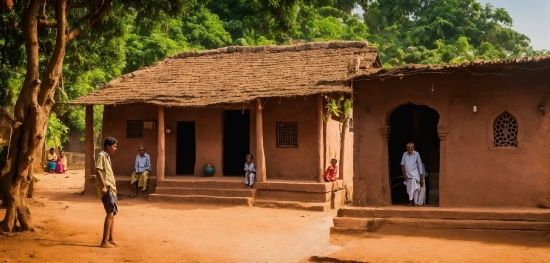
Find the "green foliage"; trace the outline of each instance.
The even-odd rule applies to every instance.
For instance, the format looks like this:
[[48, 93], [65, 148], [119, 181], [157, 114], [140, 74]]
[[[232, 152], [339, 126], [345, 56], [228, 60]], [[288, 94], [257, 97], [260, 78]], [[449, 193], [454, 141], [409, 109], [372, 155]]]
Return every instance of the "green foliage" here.
[[327, 121], [330, 116], [336, 116], [339, 121], [343, 122], [349, 117], [349, 113], [352, 107], [352, 98], [347, 98], [342, 95], [336, 99], [325, 95], [325, 99], [327, 102], [325, 106], [327, 112], [323, 116], [324, 121]]
[[55, 145], [59, 146], [64, 142], [68, 141], [68, 137], [67, 137], [69, 130], [69, 128], [62, 122], [57, 118], [56, 113], [51, 113], [48, 119], [48, 125], [46, 133], [46, 142], [48, 146], [52, 146]]
[[192, 15], [183, 18], [182, 35], [186, 37], [189, 45], [197, 49], [212, 49], [224, 46], [230, 45], [232, 41], [231, 35], [226, 31], [222, 22], [217, 15], [213, 13], [205, 7], [200, 7], [197, 12]]
[[350, 15], [343, 11], [332, 7], [326, 6], [324, 7], [305, 7], [301, 8], [297, 18], [297, 29], [291, 33], [291, 38], [296, 39], [301, 39], [307, 41], [351, 40], [358, 41], [364, 41], [369, 35], [367, 26], [361, 21], [359, 15]]
[[496, 59], [540, 54], [548, 51], [536, 52], [529, 45], [529, 38], [511, 28], [513, 21], [507, 11], [501, 8], [494, 8], [489, 4], [483, 6], [474, 0], [440, 0], [436, 1], [422, 0], [380, 0], [361, 3], [364, 10], [364, 20], [371, 31], [369, 41], [379, 47], [380, 55], [386, 66], [396, 66], [408, 63], [454, 63], [477, 59]]
[[[298, 10], [314, 3], [314, 0], [269, 0], [265, 1], [259, 0], [212, 0], [206, 6], [211, 12], [218, 15], [223, 24], [226, 31], [230, 33], [232, 39], [247, 39], [247, 31], [250, 39], [250, 32], [254, 32], [255, 36], [261, 36], [266, 39], [279, 43], [285, 42], [288, 37], [287, 33], [291, 31], [295, 25], [295, 21]], [[256, 40], [261, 37], [255, 37]]]

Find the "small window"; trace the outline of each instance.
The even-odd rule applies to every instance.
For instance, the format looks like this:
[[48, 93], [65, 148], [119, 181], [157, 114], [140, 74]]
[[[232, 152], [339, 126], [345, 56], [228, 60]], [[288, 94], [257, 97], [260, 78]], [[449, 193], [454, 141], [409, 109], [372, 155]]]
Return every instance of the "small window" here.
[[493, 124], [494, 147], [517, 147], [518, 143], [518, 123], [515, 117], [508, 113], [509, 112], [505, 112], [498, 116], [495, 120]]
[[298, 136], [297, 127], [297, 122], [277, 122], [277, 147], [288, 148], [298, 148], [298, 143], [297, 134]]
[[139, 121], [132, 120], [128, 121], [128, 135], [127, 133], [128, 138], [143, 138], [144, 121]]

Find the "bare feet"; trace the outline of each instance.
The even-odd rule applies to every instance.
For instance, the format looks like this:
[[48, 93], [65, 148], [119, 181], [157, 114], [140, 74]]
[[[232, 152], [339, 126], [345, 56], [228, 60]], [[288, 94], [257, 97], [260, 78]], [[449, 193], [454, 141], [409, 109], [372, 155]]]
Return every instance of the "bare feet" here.
[[140, 189], [143, 191], [144, 191], [147, 189], [145, 188]]
[[119, 245], [116, 241], [112, 240], [110, 240], [107, 242], [115, 246], [116, 247], [120, 246]]
[[119, 244], [115, 245], [109, 242], [107, 243], [101, 243], [100, 247], [103, 248], [116, 248], [118, 245]]

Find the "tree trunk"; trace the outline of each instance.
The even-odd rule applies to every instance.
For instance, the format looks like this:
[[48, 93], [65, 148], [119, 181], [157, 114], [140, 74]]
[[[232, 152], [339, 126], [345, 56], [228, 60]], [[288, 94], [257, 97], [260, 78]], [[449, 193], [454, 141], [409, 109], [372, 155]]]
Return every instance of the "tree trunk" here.
[[10, 145], [10, 150], [5, 167], [0, 174], [1, 184], [6, 196], [7, 206], [5, 217], [0, 223], [0, 231], [11, 232], [15, 230], [32, 230], [30, 211], [26, 203], [26, 197], [30, 183], [33, 178], [33, 164], [37, 151], [44, 142], [48, 116], [54, 103], [53, 95], [61, 73], [65, 49], [68, 38], [66, 34], [67, 30], [66, 11], [67, 11], [66, 0], [55, 0], [55, 15], [56, 22], [55, 26], [57, 34], [55, 47], [50, 55], [50, 59], [41, 80], [39, 75], [38, 24], [38, 16], [41, 0], [30, 0], [23, 14], [23, 19], [22, 29], [25, 42], [26, 56], [26, 73], [22, 88], [14, 109], [15, 124]]

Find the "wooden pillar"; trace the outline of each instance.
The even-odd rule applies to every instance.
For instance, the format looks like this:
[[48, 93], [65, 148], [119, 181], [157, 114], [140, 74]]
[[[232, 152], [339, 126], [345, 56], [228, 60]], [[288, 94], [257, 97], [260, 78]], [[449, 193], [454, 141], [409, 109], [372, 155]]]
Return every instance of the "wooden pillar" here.
[[449, 185], [447, 181], [446, 168], [446, 141], [448, 132], [445, 126], [438, 126], [437, 130], [440, 141], [440, 156], [439, 179], [439, 206], [442, 207], [448, 206], [449, 200], [447, 199], [448, 189]]
[[317, 98], [317, 110], [318, 114], [317, 127], [317, 135], [318, 141], [317, 145], [318, 153], [318, 182], [324, 182], [324, 160], [325, 154], [324, 149], [323, 130], [324, 132], [323, 123], [324, 123], [323, 116], [323, 98], [322, 94], [319, 94]]
[[[373, 183], [374, 189], [369, 189], [372, 191], [376, 191], [378, 192], [376, 196], [379, 196], [383, 199], [379, 200], [368, 200], [367, 204], [379, 206], [383, 206], [392, 205], [391, 192], [390, 177], [389, 164], [389, 155], [388, 142], [391, 130], [391, 126], [384, 126], [379, 128], [379, 131], [382, 139], [381, 156], [382, 159], [381, 162], [383, 164], [381, 168], [382, 171], [380, 175], [373, 174], [373, 177], [377, 177], [376, 179], [372, 178], [367, 178], [367, 180], [371, 180], [375, 183]], [[379, 182], [381, 187], [380, 188], [375, 182]]]
[[255, 164], [256, 166], [256, 180], [259, 182], [266, 182], [266, 171], [265, 156], [263, 142], [263, 125], [262, 108], [261, 99], [257, 97], [256, 104], [256, 150]]
[[84, 184], [84, 192], [87, 194], [94, 194], [94, 196], [96, 192], [94, 175], [95, 177], [95, 159], [94, 126], [93, 105], [87, 105], [85, 111], [85, 161]]
[[165, 174], [165, 133], [164, 110], [164, 106], [158, 106], [158, 131], [157, 152], [157, 156], [156, 171], [157, 181], [163, 181]]
[[85, 140], [86, 138], [85, 145], [85, 176], [90, 176], [95, 174], [95, 153], [94, 148], [95, 150], [94, 139], [94, 124], [93, 109], [93, 105], [87, 105], [85, 115]]

